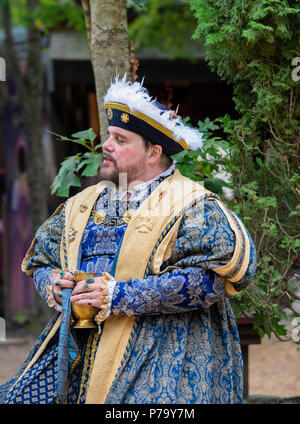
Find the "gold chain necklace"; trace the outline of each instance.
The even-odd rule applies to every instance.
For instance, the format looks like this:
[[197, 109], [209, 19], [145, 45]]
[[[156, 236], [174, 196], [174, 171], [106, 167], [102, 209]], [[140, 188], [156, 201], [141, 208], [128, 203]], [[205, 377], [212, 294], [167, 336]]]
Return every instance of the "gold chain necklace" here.
[[102, 209], [96, 211], [94, 206], [91, 213], [92, 213], [94, 220], [95, 224], [100, 225], [101, 223], [105, 224], [109, 226], [116, 226], [129, 223], [135, 214], [137, 212], [133, 209], [130, 209], [126, 210], [126, 211], [122, 217], [111, 217], [107, 218], [104, 210]]

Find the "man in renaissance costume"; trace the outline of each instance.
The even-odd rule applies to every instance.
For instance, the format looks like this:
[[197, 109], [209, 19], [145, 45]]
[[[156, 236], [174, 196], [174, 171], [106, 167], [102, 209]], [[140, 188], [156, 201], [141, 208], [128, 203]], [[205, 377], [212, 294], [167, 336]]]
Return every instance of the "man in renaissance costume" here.
[[[87, 188], [68, 200], [40, 227], [22, 264], [22, 270], [33, 277], [37, 291], [56, 312], [36, 343], [19, 372], [0, 389], [0, 402], [5, 403], [78, 403], [219, 404], [242, 403], [242, 359], [238, 331], [229, 299], [253, 281], [256, 264], [255, 249], [252, 239], [238, 216], [228, 209], [217, 196], [179, 173], [170, 157], [181, 150], [201, 148], [203, 136], [150, 97], [146, 89], [138, 82], [133, 83], [116, 78], [103, 99], [109, 125], [109, 137], [103, 144], [103, 163], [101, 167], [99, 184]], [[96, 329], [76, 328], [71, 305], [95, 307]], [[74, 280], [77, 270], [95, 274], [75, 285]]]

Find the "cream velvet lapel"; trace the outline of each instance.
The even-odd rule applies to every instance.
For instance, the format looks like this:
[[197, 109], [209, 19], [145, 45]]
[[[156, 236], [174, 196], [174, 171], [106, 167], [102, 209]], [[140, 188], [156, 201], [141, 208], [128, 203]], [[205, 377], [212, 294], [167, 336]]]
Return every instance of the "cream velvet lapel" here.
[[68, 200], [65, 210], [65, 226], [63, 234], [60, 253], [62, 269], [73, 272], [78, 269], [78, 255], [82, 236], [88, 221], [93, 207], [97, 199], [104, 189], [106, 185], [102, 182], [100, 183], [89, 187]]

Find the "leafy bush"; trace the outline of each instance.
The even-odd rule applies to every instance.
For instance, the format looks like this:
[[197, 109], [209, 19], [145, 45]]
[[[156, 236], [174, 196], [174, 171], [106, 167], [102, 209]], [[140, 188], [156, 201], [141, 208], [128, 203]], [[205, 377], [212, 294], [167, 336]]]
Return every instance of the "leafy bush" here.
[[254, 325], [261, 335], [275, 333], [279, 338], [290, 335], [280, 321], [286, 317], [282, 307], [289, 306], [292, 313], [291, 318], [299, 315], [293, 306], [298, 288], [289, 283], [297, 259], [300, 255], [300, 180], [299, 169], [300, 123], [299, 84], [292, 76], [292, 61], [295, 56], [300, 56], [299, 38], [300, 34], [299, 21], [300, 8], [298, 1], [260, 0], [233, 0], [225, 2], [221, 0], [190, 0], [190, 5], [199, 24], [193, 38], [205, 40], [207, 64], [224, 80], [233, 85], [235, 106], [240, 118], [233, 120], [228, 115], [221, 119], [223, 129], [230, 144], [231, 157], [225, 169], [232, 174], [235, 191], [235, 198], [231, 205], [233, 210], [239, 214], [247, 225], [257, 247], [258, 265], [255, 283], [237, 296], [232, 302], [237, 315], [251, 311], [254, 318]]
[[81, 187], [81, 181], [80, 177], [91, 177], [96, 175], [102, 162], [102, 154], [99, 152], [100, 148], [100, 144], [96, 145], [95, 139], [96, 141], [97, 136], [91, 127], [87, 130], [85, 130], [72, 134], [70, 138], [51, 132], [53, 134], [60, 140], [79, 144], [89, 151], [85, 153], [79, 153], [74, 156], [67, 157], [61, 164], [58, 174], [55, 178], [51, 188], [51, 193], [61, 197], [68, 197], [70, 192], [70, 187]]

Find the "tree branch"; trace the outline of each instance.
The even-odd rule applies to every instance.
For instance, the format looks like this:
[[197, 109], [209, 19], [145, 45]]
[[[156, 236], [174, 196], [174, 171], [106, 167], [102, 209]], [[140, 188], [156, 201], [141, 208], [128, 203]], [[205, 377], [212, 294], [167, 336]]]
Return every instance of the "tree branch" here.
[[84, 14], [85, 22], [87, 33], [89, 48], [91, 48], [91, 22], [90, 5], [89, 0], [81, 0], [81, 2]]

